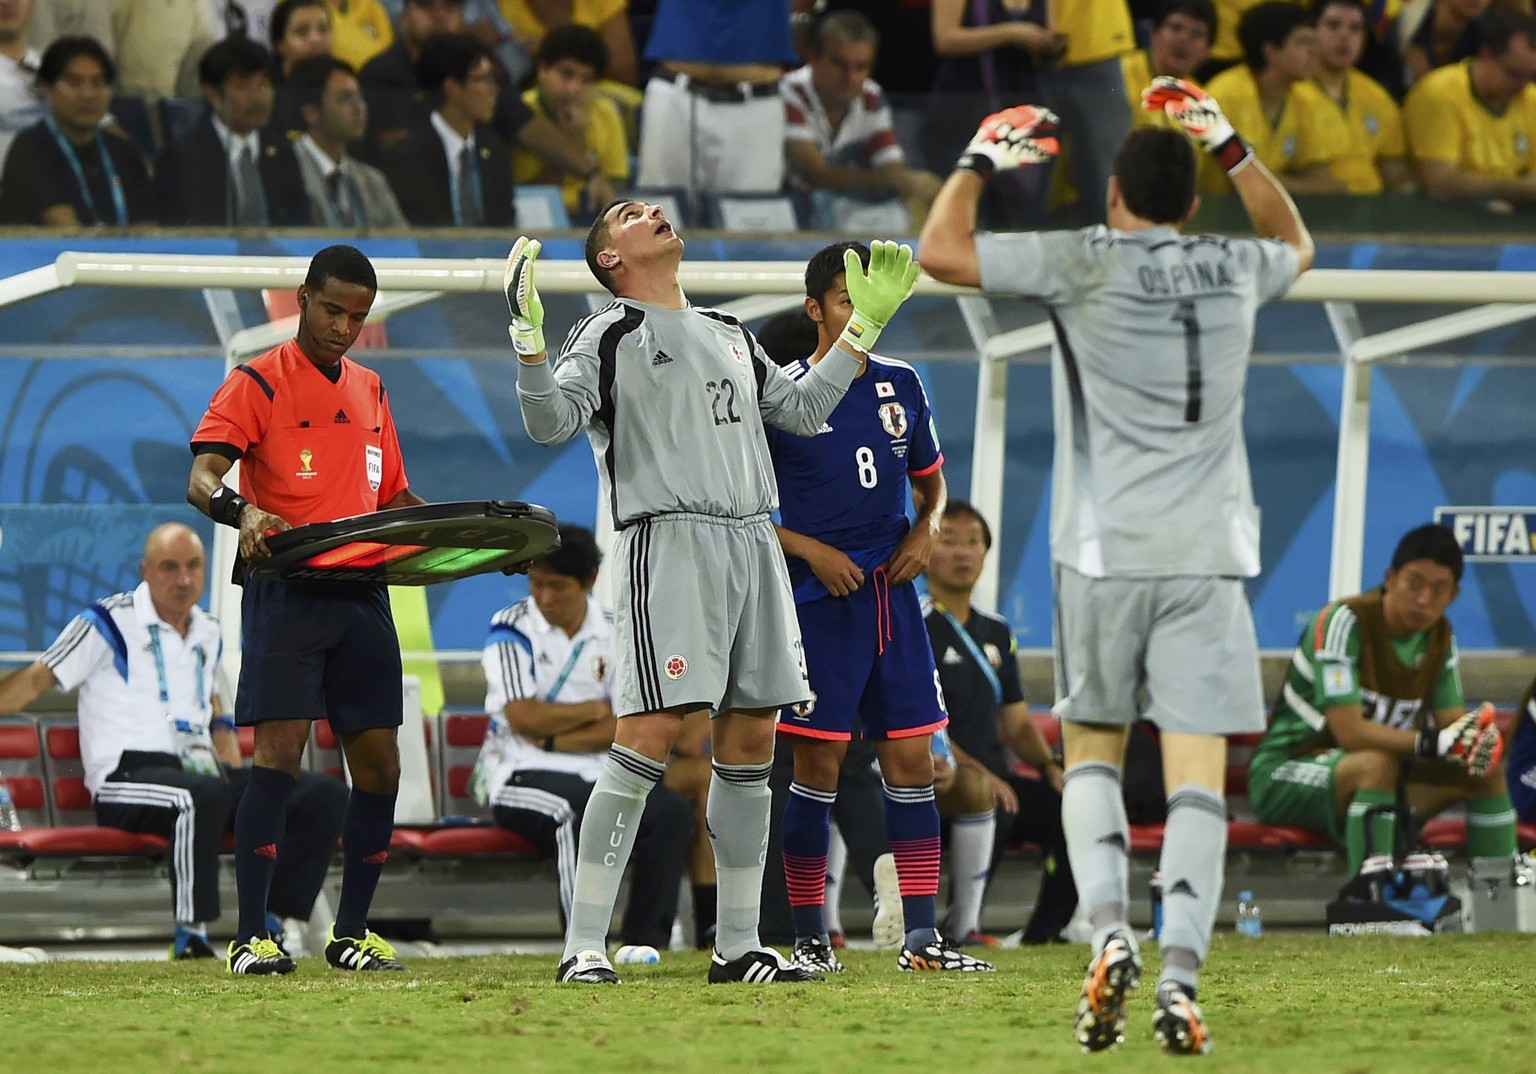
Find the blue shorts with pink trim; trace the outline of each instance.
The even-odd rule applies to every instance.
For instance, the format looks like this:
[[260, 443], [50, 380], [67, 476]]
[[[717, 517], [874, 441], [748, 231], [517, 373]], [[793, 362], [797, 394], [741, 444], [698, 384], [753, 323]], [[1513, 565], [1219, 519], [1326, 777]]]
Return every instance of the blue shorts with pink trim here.
[[780, 734], [840, 741], [849, 741], [856, 716], [867, 739], [881, 740], [930, 734], [948, 724], [927, 631], [916, 590], [911, 584], [889, 587], [883, 567], [866, 572], [865, 583], [849, 597], [828, 597], [796, 605], [813, 698], [809, 704], [781, 709], [777, 728]]

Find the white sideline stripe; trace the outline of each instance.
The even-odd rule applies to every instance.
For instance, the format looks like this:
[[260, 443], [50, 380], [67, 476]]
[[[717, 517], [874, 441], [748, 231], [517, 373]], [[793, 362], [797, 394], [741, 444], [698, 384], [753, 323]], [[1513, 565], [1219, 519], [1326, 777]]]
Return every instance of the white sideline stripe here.
[[197, 920], [193, 899], [194, 877], [193, 837], [195, 829], [195, 804], [190, 790], [158, 784], [108, 781], [95, 794], [97, 800], [116, 804], [145, 806], [175, 810], [177, 814], [172, 837], [172, 867], [175, 915], [177, 922], [189, 923]]
[[576, 834], [574, 828], [574, 810], [566, 799], [551, 792], [529, 787], [505, 784], [493, 795], [492, 804], [508, 808], [523, 809], [550, 817], [556, 824], [556, 857], [559, 892], [563, 912], [568, 921], [571, 916], [576, 868]]

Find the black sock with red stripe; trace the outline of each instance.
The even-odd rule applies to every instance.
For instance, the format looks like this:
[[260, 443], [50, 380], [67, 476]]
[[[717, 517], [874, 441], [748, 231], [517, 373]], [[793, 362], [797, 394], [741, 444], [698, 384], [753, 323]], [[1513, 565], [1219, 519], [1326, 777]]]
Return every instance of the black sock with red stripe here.
[[277, 862], [280, 842], [285, 825], [287, 800], [296, 783], [295, 777], [278, 769], [253, 765], [250, 771], [249, 780], [236, 809], [234, 835], [238, 906], [237, 944], [243, 944], [265, 932], [269, 891]]
[[334, 932], [335, 937], [363, 938], [371, 902], [387, 857], [394, 826], [396, 794], [379, 794], [354, 788], [350, 792], [342, 833], [343, 853], [343, 871]]

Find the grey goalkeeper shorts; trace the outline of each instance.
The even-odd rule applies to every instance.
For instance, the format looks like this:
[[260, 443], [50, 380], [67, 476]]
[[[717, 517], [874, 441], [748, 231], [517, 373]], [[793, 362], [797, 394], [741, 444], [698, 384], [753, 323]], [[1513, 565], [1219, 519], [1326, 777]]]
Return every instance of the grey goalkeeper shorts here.
[[1123, 725], [1144, 717], [1166, 732], [1223, 735], [1264, 730], [1264, 706], [1255, 628], [1241, 579], [1199, 576], [1090, 578], [1059, 564], [1056, 568], [1055, 637], [1056, 716], [1075, 723]]
[[616, 624], [615, 712], [619, 717], [674, 708], [728, 710], [776, 708], [808, 701], [811, 695], [798, 624], [783, 554], [767, 514], [746, 519], [679, 513], [652, 517], [619, 531], [613, 553]]

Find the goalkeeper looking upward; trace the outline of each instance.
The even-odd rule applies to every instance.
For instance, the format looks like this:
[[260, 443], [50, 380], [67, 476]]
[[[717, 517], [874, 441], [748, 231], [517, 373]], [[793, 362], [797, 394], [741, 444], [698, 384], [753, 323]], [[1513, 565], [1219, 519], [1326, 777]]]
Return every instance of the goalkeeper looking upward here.
[[542, 336], [543, 308], [532, 281], [539, 242], [520, 237], [509, 256], [505, 279], [523, 417], [531, 438], [549, 446], [587, 432], [615, 528], [616, 663], [613, 702], [618, 728], [582, 819], [570, 917], [557, 981], [612, 984], [619, 981], [604, 954], [606, 933], [646, 796], [660, 779], [685, 715], [710, 710], [713, 770], [705, 813], [718, 871], [718, 916], [709, 981], [799, 981], [816, 978], [761, 944], [757, 931], [771, 799], [769, 785], [777, 709], [811, 699], [786, 564], [770, 516], [779, 501], [763, 423], [803, 436], [813, 436], [861, 369], [861, 360], [917, 281], [909, 247], [875, 241], [867, 270], [851, 250], [844, 259], [853, 314], [829, 356], [796, 381], [767, 358], [751, 333], [733, 315], [689, 304], [677, 277], [685, 244], [658, 206], [623, 200], [605, 209], [588, 234], [584, 253], [592, 274], [617, 299], [574, 326], [552, 371]]
[[1395, 815], [1386, 811], [1371, 821], [1373, 858], [1365, 859], [1367, 809], [1394, 804], [1401, 780], [1417, 818], [1428, 819], [1456, 802], [1465, 802], [1468, 815], [1467, 849], [1471, 858], [1510, 858], [1517, 850], [1516, 817], [1499, 760], [1502, 746], [1491, 704], [1469, 714], [1464, 706], [1454, 634], [1444, 612], [1458, 593], [1464, 558], [1453, 533], [1440, 525], [1424, 525], [1401, 537], [1380, 588], [1328, 604], [1313, 617], [1301, 634], [1270, 728], [1250, 761], [1249, 794], [1260, 821], [1318, 830], [1346, 843], [1349, 871], [1391, 871]]
[[[1071, 866], [1094, 932], [1093, 953], [1073, 1029], [1079, 1045], [1092, 1052], [1122, 1040], [1126, 995], [1140, 980], [1140, 957], [1127, 918], [1129, 832], [1120, 789], [1127, 732], [1138, 717], [1160, 727], [1169, 806], [1160, 863], [1164, 884], [1163, 964], [1153, 1011], [1153, 1030], [1167, 1052], [1204, 1053], [1211, 1041], [1194, 995], [1222, 888], [1227, 825], [1224, 798], [1227, 734], [1262, 729], [1263, 705], [1256, 639], [1242, 579], [1259, 572], [1258, 524], [1242, 432], [1243, 397], [1258, 305], [1281, 296], [1314, 259], [1311, 238], [1286, 193], [1226, 122], [1215, 100], [1189, 83], [1164, 75], [1143, 93], [1143, 107], [1163, 111], [1184, 130], [1136, 129], [1122, 143], [1107, 190], [1107, 224], [1078, 231], [976, 235], [976, 206], [985, 182], [1000, 169], [1039, 164], [1056, 153], [1055, 116], [1025, 105], [988, 117], [939, 195], [920, 237], [923, 268], [942, 281], [1039, 300], [1054, 324], [1053, 395], [1055, 434], [1050, 543], [1055, 571], [1055, 713], [1062, 719], [1065, 768], [1062, 813]], [[1185, 130], [1228, 171], [1260, 240], [1180, 235], [1196, 204], [1196, 155]]]

